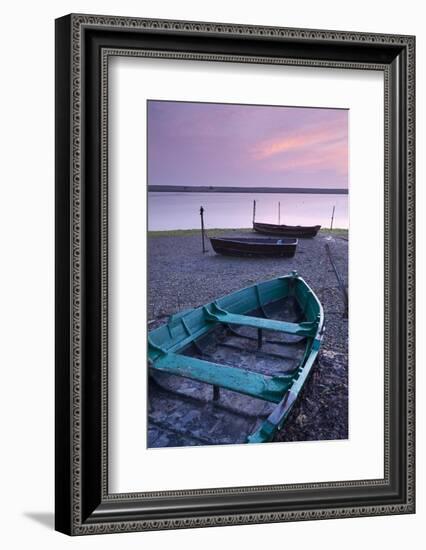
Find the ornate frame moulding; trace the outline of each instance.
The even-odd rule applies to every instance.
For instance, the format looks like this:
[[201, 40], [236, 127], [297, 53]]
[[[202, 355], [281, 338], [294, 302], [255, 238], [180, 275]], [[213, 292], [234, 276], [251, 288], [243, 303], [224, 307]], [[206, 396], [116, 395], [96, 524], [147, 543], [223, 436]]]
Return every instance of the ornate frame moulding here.
[[[71, 535], [333, 518], [414, 513], [414, 271], [415, 39], [411, 36], [268, 27], [86, 15], [70, 15], [56, 20], [56, 433], [56, 529]], [[108, 175], [108, 61], [111, 56], [120, 56], [196, 60], [382, 71], [384, 75], [385, 156], [385, 204], [384, 319], [385, 349], [384, 478], [371, 480], [118, 494], [108, 493]]]

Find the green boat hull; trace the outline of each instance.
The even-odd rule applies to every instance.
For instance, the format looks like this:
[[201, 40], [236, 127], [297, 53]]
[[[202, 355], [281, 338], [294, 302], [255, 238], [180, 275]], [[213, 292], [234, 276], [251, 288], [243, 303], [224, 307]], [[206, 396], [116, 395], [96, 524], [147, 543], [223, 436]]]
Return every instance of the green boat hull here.
[[311, 370], [320, 349], [324, 320], [323, 308], [315, 294], [302, 278], [294, 273], [245, 288], [200, 307], [173, 315], [166, 324], [150, 332], [148, 336], [148, 357], [150, 378], [148, 397], [148, 447], [209, 444], [246, 443], [261, 443], [271, 441], [277, 430], [281, 430]]

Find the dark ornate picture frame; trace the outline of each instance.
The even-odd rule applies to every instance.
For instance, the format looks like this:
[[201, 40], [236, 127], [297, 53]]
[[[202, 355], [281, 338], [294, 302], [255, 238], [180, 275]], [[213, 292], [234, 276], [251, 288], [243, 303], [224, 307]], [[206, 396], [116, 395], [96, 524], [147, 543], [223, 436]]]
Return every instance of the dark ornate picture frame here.
[[[302, 520], [414, 513], [414, 265], [415, 37], [407, 36], [222, 24], [72, 14], [56, 20], [56, 434], [56, 529], [67, 534], [76, 535]], [[384, 474], [383, 479], [288, 485], [256, 486], [119, 494], [108, 492], [108, 376], [107, 228], [108, 161], [107, 146], [108, 99], [107, 90], [108, 58], [116, 55], [158, 58], [287, 65], [381, 71], [384, 75], [384, 136], [385, 286]]]

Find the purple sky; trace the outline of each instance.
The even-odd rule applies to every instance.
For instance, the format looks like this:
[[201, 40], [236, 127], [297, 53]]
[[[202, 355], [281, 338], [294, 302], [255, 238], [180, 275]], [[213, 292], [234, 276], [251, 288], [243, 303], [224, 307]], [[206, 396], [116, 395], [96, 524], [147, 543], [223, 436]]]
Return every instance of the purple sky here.
[[177, 185], [301, 187], [348, 187], [348, 110], [237, 105], [159, 101], [150, 100], [148, 106], [148, 185]]

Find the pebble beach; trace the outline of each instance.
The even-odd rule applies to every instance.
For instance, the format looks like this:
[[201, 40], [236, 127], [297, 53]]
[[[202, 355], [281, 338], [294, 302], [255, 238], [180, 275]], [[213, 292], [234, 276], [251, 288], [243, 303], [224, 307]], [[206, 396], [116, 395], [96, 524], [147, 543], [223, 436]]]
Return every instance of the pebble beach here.
[[[334, 232], [322, 231], [314, 239], [300, 239], [295, 256], [290, 258], [229, 257], [216, 254], [206, 238], [207, 253], [203, 253], [200, 232], [153, 233], [148, 235], [148, 331], [166, 322], [169, 316], [176, 312], [200, 306], [229, 293], [258, 282], [278, 277], [296, 270], [312, 288], [323, 305], [325, 316], [325, 333], [319, 358], [282, 431], [275, 436], [277, 441], [333, 440], [348, 438], [348, 320], [345, 316], [345, 304], [342, 291], [326, 250], [327, 243], [335, 265], [346, 288], [348, 283], [348, 243], [347, 232], [338, 230]], [[237, 230], [213, 230], [208, 235], [249, 236], [254, 232]]]

